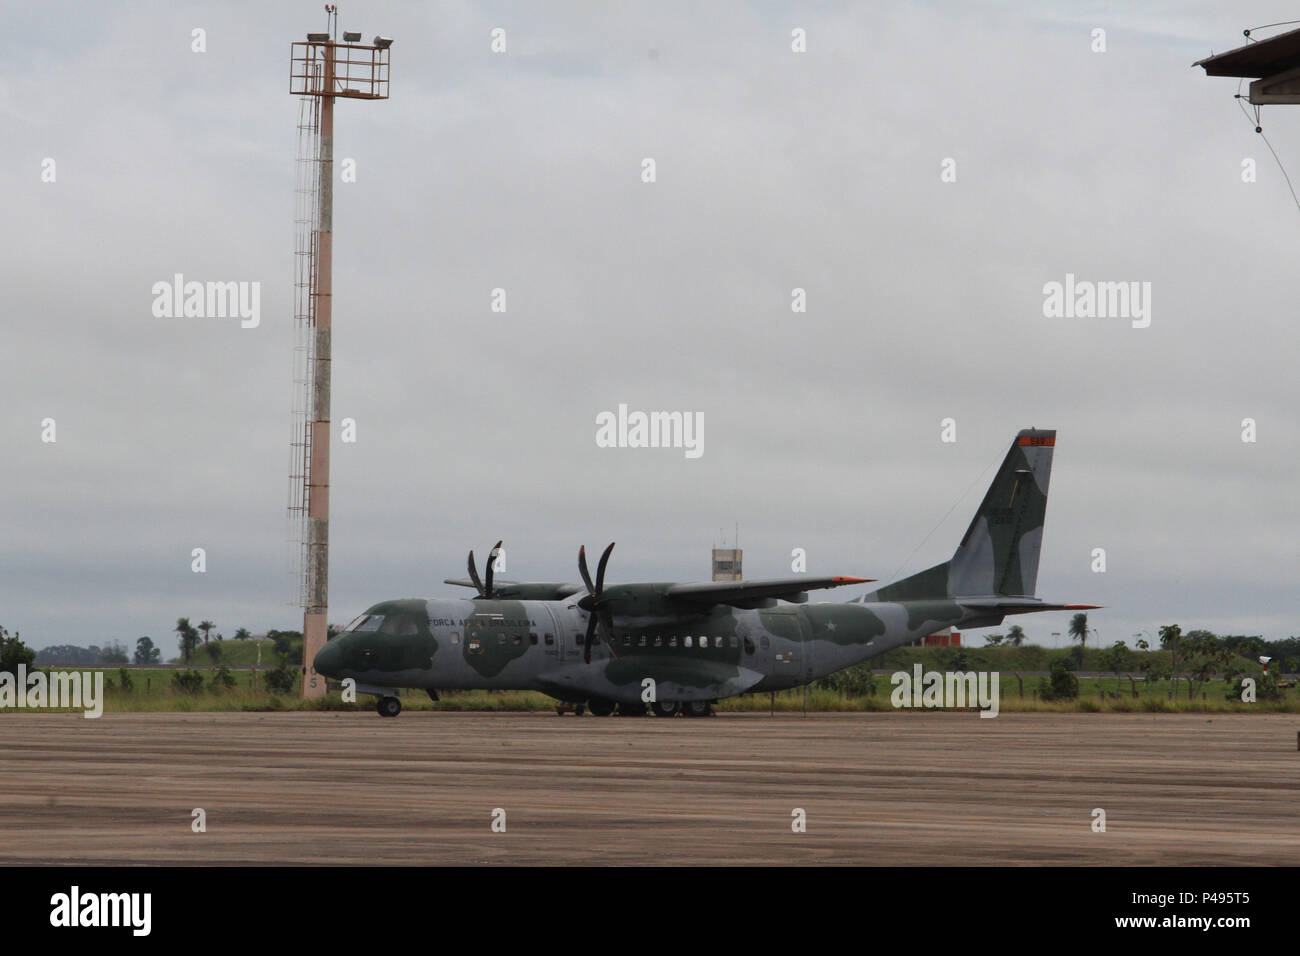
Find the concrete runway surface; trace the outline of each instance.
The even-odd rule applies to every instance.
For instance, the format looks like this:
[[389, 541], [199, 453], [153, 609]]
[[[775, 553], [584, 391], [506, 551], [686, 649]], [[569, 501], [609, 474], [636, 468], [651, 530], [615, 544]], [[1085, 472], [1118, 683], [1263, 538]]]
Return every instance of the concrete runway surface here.
[[[406, 713], [391, 721], [371, 713], [109, 714], [95, 721], [66, 715], [7, 714], [0, 721], [0, 864], [651, 864], [943, 864], [1224, 865], [1295, 864], [1300, 858], [1300, 753], [1296, 752], [1299, 716], [1051, 714], [897, 713], [720, 716], [707, 719], [606, 718], [527, 714]], [[191, 832], [192, 809], [206, 810], [206, 833]], [[506, 833], [491, 832], [494, 808], [505, 809]], [[1106, 811], [1106, 833], [1092, 832], [1093, 808]], [[806, 832], [792, 832], [793, 809], [806, 812]]]

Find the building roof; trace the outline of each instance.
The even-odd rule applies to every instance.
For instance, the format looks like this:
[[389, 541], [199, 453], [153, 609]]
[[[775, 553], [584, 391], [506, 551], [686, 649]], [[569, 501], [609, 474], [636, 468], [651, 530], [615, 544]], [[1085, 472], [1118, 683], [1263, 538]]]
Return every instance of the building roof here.
[[1233, 50], [1205, 58], [1192, 65], [1204, 67], [1208, 76], [1221, 76], [1255, 78], [1268, 77], [1300, 66], [1300, 28], [1257, 42], [1253, 42]]

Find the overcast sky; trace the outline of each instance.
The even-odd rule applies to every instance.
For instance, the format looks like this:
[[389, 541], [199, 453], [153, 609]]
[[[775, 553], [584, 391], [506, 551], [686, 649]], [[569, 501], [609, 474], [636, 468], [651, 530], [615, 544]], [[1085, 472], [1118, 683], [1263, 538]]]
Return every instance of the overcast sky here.
[[[617, 541], [609, 580], [707, 580], [711, 545], [739, 525], [747, 578], [789, 575], [792, 548], [806, 549], [808, 571], [888, 579], [948, 559], [1018, 428], [1059, 429], [1037, 593], [1046, 599], [1107, 605], [1089, 616], [1104, 644], [1170, 623], [1278, 638], [1297, 633], [1297, 211], [1277, 164], [1233, 100], [1236, 80], [1208, 77], [1192, 61], [1241, 45], [1241, 29], [1291, 17], [1294, 3], [1100, 3], [653, 3], [343, 3], [339, 28], [393, 36], [391, 99], [338, 103], [335, 157], [355, 160], [356, 181], [336, 185], [331, 617], [342, 624], [379, 599], [458, 594], [440, 582], [504, 537], [510, 579], [576, 580], [576, 549]], [[0, 623], [36, 647], [152, 637], [174, 655], [176, 617], [213, 620], [221, 632], [301, 627], [285, 544], [293, 345], [294, 183], [298, 100], [289, 94], [289, 43], [325, 26], [320, 3], [4, 4], [0, 91], [3, 317], [0, 357]], [[188, 280], [260, 282], [261, 325], [242, 329], [238, 318], [155, 318], [151, 287], [179, 272]], [[703, 414], [704, 451], [597, 447], [596, 415], [619, 407]], [[1066, 278], [1151, 283], [1149, 328], [1122, 318], [1045, 318], [1043, 287]], [[1265, 107], [1264, 133], [1300, 184], [1300, 107]], [[1066, 612], [1017, 619], [1035, 641], [1066, 630]], [[343, 417], [356, 419], [356, 443], [338, 441]], [[490, 311], [492, 289], [506, 289], [507, 312]], [[193, 548], [206, 549], [207, 573], [191, 572]], [[806, 289], [807, 313], [791, 311], [793, 288]], [[955, 418], [957, 442], [940, 441], [943, 419]], [[1257, 442], [1242, 442], [1242, 419], [1257, 422]], [[792, 30], [806, 30], [806, 53], [792, 52]], [[506, 53], [490, 50], [495, 27], [505, 30]], [[1106, 572], [1093, 572], [1093, 548], [1105, 548]], [[643, 159], [655, 159], [656, 182], [642, 182]], [[1243, 182], [1244, 159], [1257, 161], [1257, 182]]]

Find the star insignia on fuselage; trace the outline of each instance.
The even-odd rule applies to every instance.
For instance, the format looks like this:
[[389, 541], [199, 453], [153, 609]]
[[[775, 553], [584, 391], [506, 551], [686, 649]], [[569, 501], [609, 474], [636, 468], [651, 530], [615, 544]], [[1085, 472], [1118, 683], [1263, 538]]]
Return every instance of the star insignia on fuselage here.
[[836, 630], [836, 626], [834, 622], [827, 622], [826, 626], [827, 630], [832, 632]]

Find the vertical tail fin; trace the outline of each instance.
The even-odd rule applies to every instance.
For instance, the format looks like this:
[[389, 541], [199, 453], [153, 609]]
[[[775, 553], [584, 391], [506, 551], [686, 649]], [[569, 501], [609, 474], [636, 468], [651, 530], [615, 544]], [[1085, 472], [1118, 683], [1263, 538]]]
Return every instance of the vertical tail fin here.
[[964, 597], [1033, 596], [1036, 584], [1056, 430], [1025, 429], [1018, 433], [952, 559], [865, 596], [864, 601], [903, 601]]

